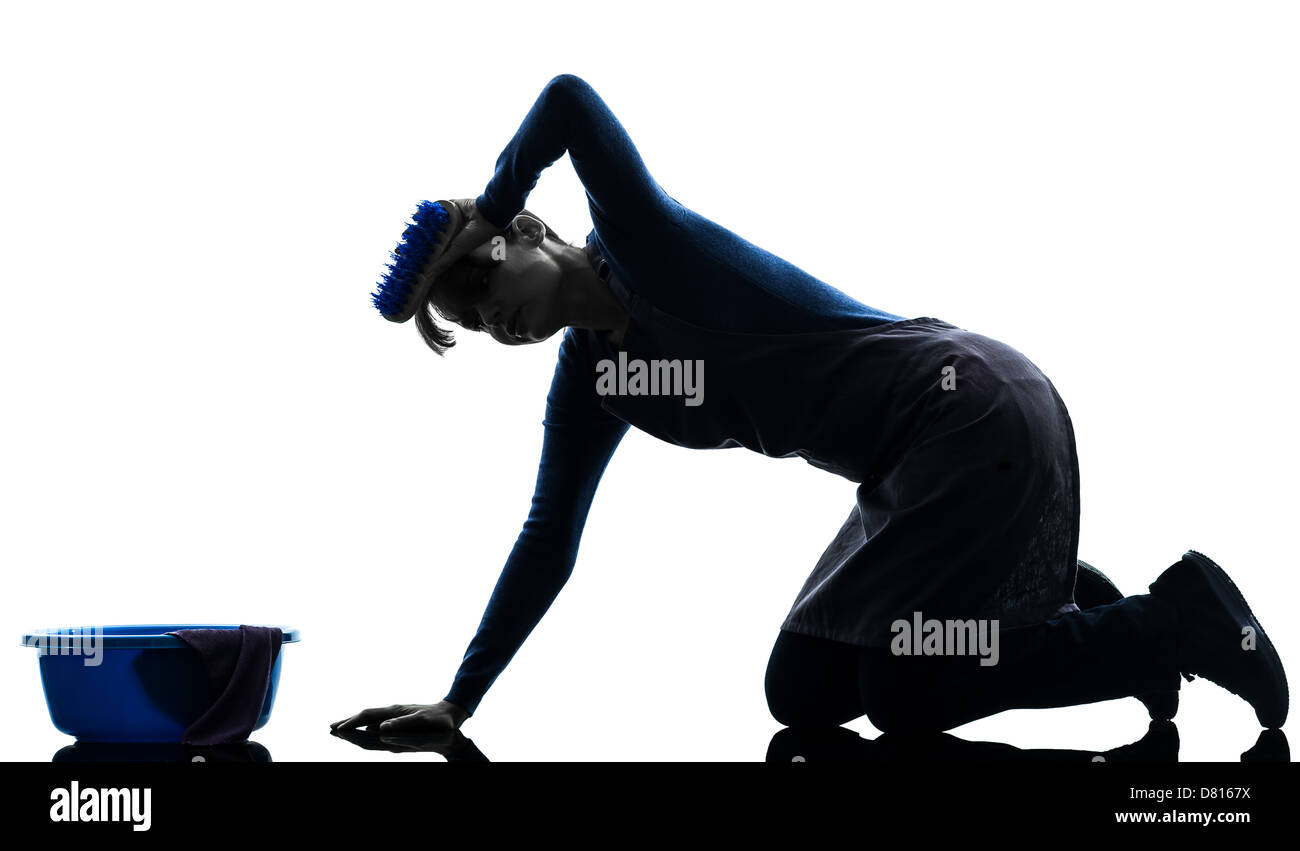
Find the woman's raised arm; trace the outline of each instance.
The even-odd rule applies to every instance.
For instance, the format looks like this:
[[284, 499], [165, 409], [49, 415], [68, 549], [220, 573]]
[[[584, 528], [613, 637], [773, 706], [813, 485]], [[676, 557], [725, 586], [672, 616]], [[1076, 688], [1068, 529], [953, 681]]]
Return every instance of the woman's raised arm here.
[[502, 229], [522, 210], [542, 171], [567, 152], [577, 174], [586, 189], [593, 218], [628, 230], [658, 215], [673, 202], [651, 177], [629, 136], [601, 98], [584, 80], [566, 73], [549, 80], [515, 135], [497, 159], [495, 173], [475, 203], [486, 219]]

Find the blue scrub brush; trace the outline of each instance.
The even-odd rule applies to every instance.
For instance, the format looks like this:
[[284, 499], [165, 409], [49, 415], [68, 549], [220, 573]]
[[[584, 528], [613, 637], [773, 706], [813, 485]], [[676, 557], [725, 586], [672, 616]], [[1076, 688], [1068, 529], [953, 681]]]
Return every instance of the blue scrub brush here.
[[397, 247], [391, 254], [393, 261], [372, 296], [374, 305], [386, 319], [398, 323], [408, 321], [426, 300], [435, 276], [428, 274], [428, 269], [446, 250], [452, 237], [460, 230], [464, 217], [457, 204], [447, 201], [432, 202], [426, 200], [420, 202]]

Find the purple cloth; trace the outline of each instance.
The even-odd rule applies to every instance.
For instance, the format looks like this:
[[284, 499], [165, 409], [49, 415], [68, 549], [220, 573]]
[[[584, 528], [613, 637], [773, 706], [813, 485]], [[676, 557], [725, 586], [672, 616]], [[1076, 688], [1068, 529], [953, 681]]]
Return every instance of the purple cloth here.
[[241, 743], [247, 740], [260, 716], [270, 682], [270, 675], [279, 653], [283, 636], [280, 628], [240, 625], [238, 629], [185, 629], [169, 632], [185, 642], [200, 655], [214, 699], [208, 710], [185, 731], [180, 743], [200, 746]]

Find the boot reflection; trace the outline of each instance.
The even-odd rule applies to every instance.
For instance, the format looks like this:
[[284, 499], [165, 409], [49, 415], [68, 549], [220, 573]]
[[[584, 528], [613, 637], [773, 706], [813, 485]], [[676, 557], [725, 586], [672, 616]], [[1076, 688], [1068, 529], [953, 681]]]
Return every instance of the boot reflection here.
[[1114, 762], [1141, 763], [1178, 761], [1179, 739], [1177, 728], [1171, 720], [1153, 720], [1145, 736], [1136, 742], [1102, 752], [1059, 749], [1022, 749], [1005, 743], [968, 741], [946, 733], [920, 734], [884, 734], [874, 740], [865, 739], [847, 728], [784, 728], [775, 734], [769, 745], [766, 762], [1042, 762], [1065, 763]]

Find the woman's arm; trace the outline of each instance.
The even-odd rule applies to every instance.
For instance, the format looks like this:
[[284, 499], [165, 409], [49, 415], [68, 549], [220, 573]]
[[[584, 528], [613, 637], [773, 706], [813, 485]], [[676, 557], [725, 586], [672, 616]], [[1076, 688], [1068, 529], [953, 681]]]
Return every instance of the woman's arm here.
[[530, 513], [493, 591], [480, 624], [445, 700], [473, 714], [480, 700], [540, 620], [570, 576], [575, 563], [581, 535], [599, 480], [629, 425], [601, 409], [594, 387], [594, 371], [579, 341], [585, 332], [569, 329], [562, 343], [554, 377], [547, 400], [544, 442]]
[[673, 202], [651, 177], [627, 133], [596, 92], [582, 79], [568, 74], [556, 76], [546, 85], [515, 135], [497, 159], [495, 173], [476, 203], [488, 222], [504, 229], [520, 211], [542, 172], [567, 151], [576, 172], [586, 190], [593, 218], [629, 231], [660, 216]]

